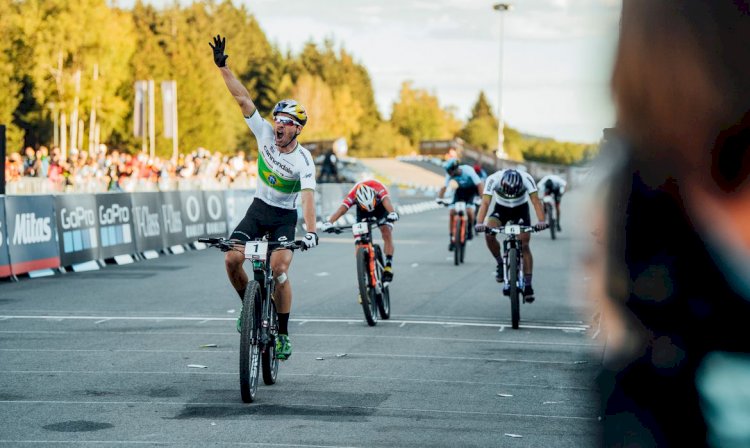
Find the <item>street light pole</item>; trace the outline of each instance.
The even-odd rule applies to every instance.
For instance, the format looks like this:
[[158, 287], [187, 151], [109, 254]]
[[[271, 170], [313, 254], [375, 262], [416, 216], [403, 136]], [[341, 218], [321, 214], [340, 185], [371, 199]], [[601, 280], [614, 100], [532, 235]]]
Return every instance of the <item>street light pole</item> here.
[[500, 26], [499, 49], [498, 103], [498, 142], [497, 157], [504, 159], [508, 157], [504, 149], [504, 121], [502, 99], [503, 75], [503, 66], [504, 16], [507, 11], [511, 10], [512, 5], [507, 3], [497, 3], [492, 8], [500, 13]]

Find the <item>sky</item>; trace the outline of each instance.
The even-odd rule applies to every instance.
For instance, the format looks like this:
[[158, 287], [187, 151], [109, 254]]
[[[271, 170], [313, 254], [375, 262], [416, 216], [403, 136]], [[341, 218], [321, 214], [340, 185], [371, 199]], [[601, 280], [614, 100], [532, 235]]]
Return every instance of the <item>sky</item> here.
[[[578, 142], [595, 142], [599, 140], [603, 127], [611, 127], [614, 117], [608, 85], [616, 42], [621, 0], [511, 0], [512, 9], [502, 14], [493, 10], [494, 1], [480, 0], [271, 0], [234, 0], [235, 4], [243, 4], [256, 18], [269, 39], [281, 49], [297, 52], [310, 40], [320, 43], [330, 37], [368, 69], [381, 115], [388, 118], [403, 81], [411, 81], [414, 87], [426, 90], [438, 97], [442, 107], [454, 107], [458, 119], [467, 120], [480, 92], [484, 91], [496, 111], [501, 91], [503, 115], [507, 124], [525, 133]], [[500, 88], [500, 35], [503, 39], [502, 56], [502, 88]], [[150, 0], [159, 7], [165, 0]]]

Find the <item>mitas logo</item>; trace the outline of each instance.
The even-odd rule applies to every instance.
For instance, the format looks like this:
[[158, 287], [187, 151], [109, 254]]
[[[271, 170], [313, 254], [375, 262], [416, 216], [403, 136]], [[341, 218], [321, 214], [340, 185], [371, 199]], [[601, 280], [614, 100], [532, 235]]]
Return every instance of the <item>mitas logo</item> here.
[[50, 217], [43, 217], [39, 218], [33, 213], [23, 213], [16, 215], [14, 232], [12, 245], [22, 245], [39, 243], [43, 242], [47, 242], [51, 240], [52, 234], [50, 223]]

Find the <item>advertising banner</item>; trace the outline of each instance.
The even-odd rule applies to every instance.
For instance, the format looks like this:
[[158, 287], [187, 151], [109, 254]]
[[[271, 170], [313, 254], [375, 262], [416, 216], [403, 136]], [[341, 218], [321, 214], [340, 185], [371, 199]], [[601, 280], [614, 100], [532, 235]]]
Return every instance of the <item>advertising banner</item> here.
[[130, 196], [132, 201], [131, 212], [134, 239], [137, 252], [143, 252], [149, 250], [160, 250], [164, 248], [164, 240], [162, 236], [161, 201], [161, 193], [153, 192], [142, 193], [134, 193]]
[[224, 191], [203, 191], [204, 206], [206, 211], [205, 217], [206, 225], [206, 236], [217, 237], [228, 237], [227, 211], [226, 208], [226, 196]]
[[100, 258], [105, 259], [121, 255], [134, 254], [136, 250], [133, 228], [133, 216], [131, 212], [132, 204], [131, 195], [127, 193], [103, 193], [96, 195], [97, 218], [99, 227], [100, 253]]
[[250, 190], [230, 190], [226, 192], [227, 215], [228, 233], [231, 233], [245, 216], [246, 212], [253, 200], [254, 196], [254, 191]]
[[97, 259], [99, 258], [99, 242], [98, 227], [95, 197], [91, 194], [65, 194], [55, 196], [55, 208], [60, 259], [61, 266], [67, 266]]
[[206, 236], [206, 210], [202, 194], [200, 190], [192, 191], [179, 191], [183, 225], [184, 232], [183, 237], [183, 243], [192, 242], [201, 237]]
[[162, 236], [163, 240], [163, 247], [168, 247], [183, 244], [187, 242], [185, 237], [184, 228], [181, 195], [179, 191], [160, 192], [161, 202]]
[[7, 241], [12, 273], [16, 275], [42, 269], [55, 268], [60, 266], [59, 248], [56, 236], [56, 221], [54, 205], [54, 198], [50, 196], [35, 195], [31, 196], [5, 196], [5, 211], [7, 227]]
[[0, 278], [11, 276], [10, 261], [8, 250], [7, 229], [5, 226], [5, 213], [4, 196], [0, 196]]

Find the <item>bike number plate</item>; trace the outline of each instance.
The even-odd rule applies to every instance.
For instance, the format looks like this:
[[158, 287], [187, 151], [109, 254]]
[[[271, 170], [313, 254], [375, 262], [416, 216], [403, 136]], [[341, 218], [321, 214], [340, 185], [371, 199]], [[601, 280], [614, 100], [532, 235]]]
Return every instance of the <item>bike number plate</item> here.
[[456, 213], [465, 213], [466, 211], [466, 202], [462, 201], [461, 201], [454, 203], [454, 209]]
[[268, 244], [266, 241], [259, 241], [255, 242], [246, 242], [245, 247], [245, 258], [251, 260], [266, 261]]
[[359, 222], [361, 223], [356, 223], [352, 225], [352, 231], [354, 236], [358, 236], [369, 233], [369, 229], [367, 223], [363, 222]]
[[521, 233], [521, 227], [518, 225], [506, 225], [504, 229], [504, 233], [512, 235], [520, 235]]

